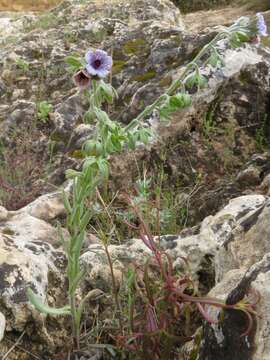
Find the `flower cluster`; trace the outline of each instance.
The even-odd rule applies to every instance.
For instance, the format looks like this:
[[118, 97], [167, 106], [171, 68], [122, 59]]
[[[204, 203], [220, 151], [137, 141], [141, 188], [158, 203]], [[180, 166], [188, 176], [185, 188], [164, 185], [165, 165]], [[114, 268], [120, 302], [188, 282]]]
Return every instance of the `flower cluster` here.
[[91, 78], [99, 79], [106, 77], [109, 73], [112, 67], [113, 62], [112, 57], [107, 54], [107, 52], [98, 49], [94, 51], [90, 50], [86, 53], [85, 58], [86, 64], [85, 68], [80, 70], [74, 75], [73, 79], [75, 84], [80, 90], [84, 90], [89, 87], [91, 82]]

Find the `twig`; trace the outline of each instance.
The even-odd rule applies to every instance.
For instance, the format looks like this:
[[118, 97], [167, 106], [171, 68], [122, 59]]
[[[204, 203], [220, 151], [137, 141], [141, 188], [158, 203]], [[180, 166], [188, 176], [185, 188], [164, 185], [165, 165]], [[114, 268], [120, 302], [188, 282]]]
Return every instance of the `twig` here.
[[2, 360], [3, 360], [7, 359], [10, 354], [16, 347], [20, 342], [22, 339], [25, 333], [25, 329], [23, 332], [16, 341], [13, 345], [7, 352], [3, 357]]
[[114, 272], [112, 261], [108, 248], [107, 244], [104, 244], [104, 247], [105, 251], [108, 261], [110, 269], [112, 282], [113, 295], [114, 295], [115, 302], [118, 312], [118, 317], [120, 328], [121, 334], [123, 334], [123, 330], [122, 315], [121, 317], [122, 312], [121, 305], [119, 300], [115, 277]]

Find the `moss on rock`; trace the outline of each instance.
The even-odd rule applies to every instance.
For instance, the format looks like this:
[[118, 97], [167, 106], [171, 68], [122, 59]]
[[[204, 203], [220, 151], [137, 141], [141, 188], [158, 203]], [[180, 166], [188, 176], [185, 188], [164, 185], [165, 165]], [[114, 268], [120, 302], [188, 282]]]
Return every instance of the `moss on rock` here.
[[120, 72], [123, 68], [126, 63], [126, 61], [120, 60], [114, 60], [113, 66], [112, 71], [113, 69], [113, 74], [116, 74]]
[[145, 39], [141, 38], [137, 38], [129, 41], [124, 44], [123, 49], [124, 47], [124, 52], [129, 55], [139, 54], [144, 52], [146, 44], [147, 44]]
[[151, 70], [147, 72], [139, 75], [136, 75], [131, 79], [139, 82], [144, 82], [153, 78], [156, 76], [156, 72], [153, 70]]

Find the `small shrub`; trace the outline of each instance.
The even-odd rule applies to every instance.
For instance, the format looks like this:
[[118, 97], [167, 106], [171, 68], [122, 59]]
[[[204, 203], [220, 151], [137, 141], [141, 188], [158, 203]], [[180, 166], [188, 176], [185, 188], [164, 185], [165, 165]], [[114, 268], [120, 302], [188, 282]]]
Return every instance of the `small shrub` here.
[[49, 114], [52, 112], [53, 108], [53, 106], [49, 103], [47, 101], [43, 101], [37, 104], [37, 116], [39, 120], [45, 123], [48, 119], [49, 118]]
[[18, 68], [23, 72], [21, 73], [26, 73], [29, 69], [29, 63], [22, 58], [19, 58], [16, 60], [16, 64]]

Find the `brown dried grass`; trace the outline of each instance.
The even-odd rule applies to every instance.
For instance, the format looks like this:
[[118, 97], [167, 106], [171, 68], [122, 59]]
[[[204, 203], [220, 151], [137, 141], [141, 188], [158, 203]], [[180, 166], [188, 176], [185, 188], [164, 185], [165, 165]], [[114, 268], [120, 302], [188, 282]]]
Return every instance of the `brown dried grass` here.
[[18, 11], [31, 10], [35, 11], [44, 10], [52, 7], [60, 3], [60, 0], [0, 0], [0, 10], [3, 11]]

